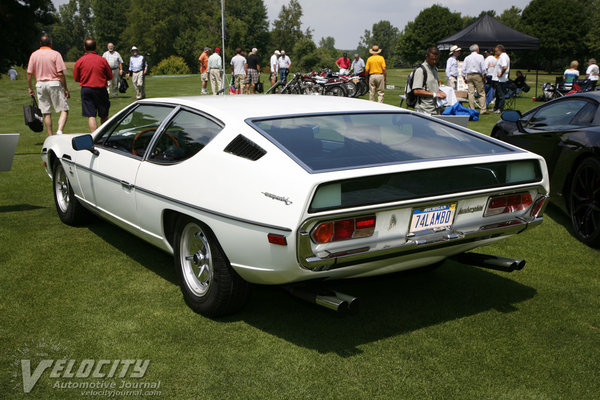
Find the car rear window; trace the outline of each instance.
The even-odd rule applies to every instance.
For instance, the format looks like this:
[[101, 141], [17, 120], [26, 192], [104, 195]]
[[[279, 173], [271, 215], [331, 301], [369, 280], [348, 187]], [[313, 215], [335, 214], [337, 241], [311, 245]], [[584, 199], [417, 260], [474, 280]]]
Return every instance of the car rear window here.
[[280, 118], [255, 119], [248, 122], [270, 140], [279, 146], [302, 166], [311, 172], [362, 167], [395, 163], [490, 154], [506, 153], [512, 150], [481, 137], [421, 116], [407, 113], [348, 113], [344, 114], [303, 115]]

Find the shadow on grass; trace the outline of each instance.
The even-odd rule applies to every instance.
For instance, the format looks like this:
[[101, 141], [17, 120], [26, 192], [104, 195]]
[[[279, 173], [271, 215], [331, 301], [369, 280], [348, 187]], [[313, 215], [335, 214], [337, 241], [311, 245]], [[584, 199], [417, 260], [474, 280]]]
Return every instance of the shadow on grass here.
[[361, 352], [358, 346], [412, 331], [492, 310], [496, 310], [502, 313], [516, 311], [515, 304], [531, 298], [536, 294], [536, 290], [499, 275], [477, 268], [447, 260], [441, 268], [429, 272], [411, 271], [378, 277], [332, 282], [330, 288], [359, 297], [361, 301], [359, 314], [353, 315], [340, 315], [293, 298], [282, 290], [268, 287], [257, 287], [248, 305], [240, 314], [230, 317], [231, 321], [242, 320], [253, 326], [297, 345], [324, 353], [334, 352], [343, 357], [350, 357]]
[[27, 204], [18, 204], [14, 205], [0, 206], [0, 213], [9, 212], [17, 212], [34, 210], [41, 209], [42, 209], [46, 207]]
[[[315, 350], [321, 353], [336, 353], [345, 358], [361, 353], [359, 346], [427, 327], [493, 310], [503, 313], [517, 310], [514, 305], [534, 297], [537, 290], [511, 280], [510, 276], [498, 274], [452, 261], [446, 261], [441, 268], [431, 271], [410, 271], [376, 277], [328, 282], [326, 287], [359, 297], [361, 301], [360, 310], [357, 314], [339, 314], [295, 298], [278, 286], [254, 286], [248, 303], [242, 311], [232, 316], [216, 319], [223, 323], [243, 321], [256, 328], [299, 346]], [[172, 284], [179, 285], [171, 256], [129, 233], [105, 221], [95, 220], [87, 228], [100, 238]]]
[[173, 258], [168, 254], [143, 240], [116, 226], [103, 220], [96, 219], [86, 227], [100, 238], [145, 267], [172, 284], [178, 285], [178, 280], [173, 265]]

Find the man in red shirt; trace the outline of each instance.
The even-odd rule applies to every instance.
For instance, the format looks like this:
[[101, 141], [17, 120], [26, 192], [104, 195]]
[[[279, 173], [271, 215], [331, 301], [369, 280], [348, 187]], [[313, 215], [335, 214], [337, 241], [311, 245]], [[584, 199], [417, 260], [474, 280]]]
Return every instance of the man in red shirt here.
[[339, 72], [340, 75], [349, 75], [350, 71], [351, 62], [347, 55], [347, 53], [343, 53], [342, 57], [341, 57], [336, 61], [336, 65], [337, 65], [340, 71]]
[[113, 78], [112, 70], [105, 59], [97, 54], [96, 49], [96, 40], [87, 38], [84, 45], [85, 54], [76, 62], [73, 75], [75, 80], [81, 87], [82, 116], [88, 117], [88, 123], [90, 132], [94, 132], [97, 128], [97, 122], [96, 117], [98, 114], [103, 124], [108, 118], [110, 103], [107, 89], [107, 82]]

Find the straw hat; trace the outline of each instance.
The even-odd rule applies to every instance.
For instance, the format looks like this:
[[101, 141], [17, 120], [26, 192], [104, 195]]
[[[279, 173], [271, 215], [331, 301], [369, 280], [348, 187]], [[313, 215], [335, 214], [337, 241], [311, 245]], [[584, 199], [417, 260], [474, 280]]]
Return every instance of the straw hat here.
[[456, 51], [460, 51], [462, 50], [459, 46], [455, 45], [453, 45], [450, 49], [450, 54], [454, 53]]
[[383, 50], [377, 45], [373, 45], [371, 49], [369, 49], [369, 52], [372, 54], [378, 54]]

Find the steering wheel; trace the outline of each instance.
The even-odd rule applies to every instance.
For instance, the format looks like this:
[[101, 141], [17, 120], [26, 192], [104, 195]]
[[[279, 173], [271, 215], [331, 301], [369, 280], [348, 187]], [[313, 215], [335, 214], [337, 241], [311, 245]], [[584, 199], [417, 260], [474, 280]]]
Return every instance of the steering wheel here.
[[[156, 131], [156, 128], [148, 128], [143, 130], [136, 134], [132, 143], [132, 154], [134, 155], [138, 155], [138, 152], [135, 145], [137, 140], [145, 133], [152, 131]], [[176, 138], [167, 132], [164, 132], [164, 135], [168, 136], [174, 143], [176, 147], [180, 147], [179, 143]]]

